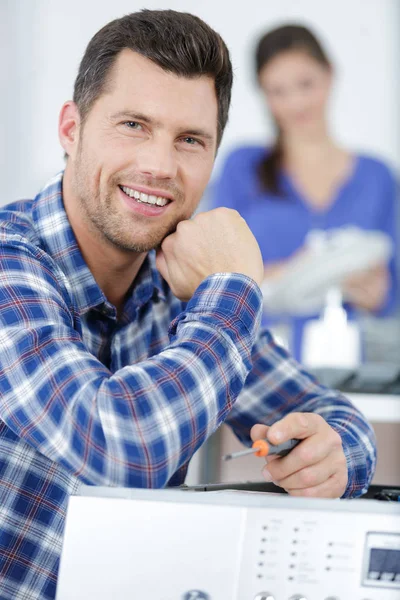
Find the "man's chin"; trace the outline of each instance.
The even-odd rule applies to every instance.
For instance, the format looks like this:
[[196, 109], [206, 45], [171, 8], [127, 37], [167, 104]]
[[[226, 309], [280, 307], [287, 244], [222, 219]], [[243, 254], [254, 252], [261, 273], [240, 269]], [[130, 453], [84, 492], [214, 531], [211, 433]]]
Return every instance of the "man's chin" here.
[[[107, 223], [103, 222], [100, 228], [108, 241], [112, 243], [117, 248], [126, 252], [146, 253], [152, 250], [156, 250], [160, 248], [165, 238], [175, 232], [178, 224], [175, 221], [162, 230], [154, 228], [154, 231], [151, 227], [147, 227], [145, 222], [141, 228], [139, 222], [132, 222], [131, 228], [127, 227], [131, 220], [122, 215], [117, 219], [110, 219]], [[122, 222], [125, 226], [121, 227]]]
[[112, 245], [118, 249], [128, 253], [134, 253], [138, 254], [147, 253], [153, 250], [157, 250], [161, 247], [162, 243], [166, 236], [166, 235], [152, 239], [142, 240], [122, 239], [121, 237], [113, 235], [109, 236], [106, 235], [107, 240], [112, 243]]

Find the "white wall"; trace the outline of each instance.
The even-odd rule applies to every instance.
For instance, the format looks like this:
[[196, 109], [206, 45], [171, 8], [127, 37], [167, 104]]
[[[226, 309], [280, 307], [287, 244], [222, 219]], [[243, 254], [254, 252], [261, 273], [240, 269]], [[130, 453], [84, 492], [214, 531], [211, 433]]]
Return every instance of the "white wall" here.
[[10, 60], [10, 52], [13, 33], [12, 29], [11, 8], [11, 0], [0, 0], [0, 104], [0, 194], [5, 190], [4, 186], [9, 183], [5, 179], [7, 173], [9, 173], [11, 162], [16, 163], [14, 151], [9, 148], [9, 146], [12, 135], [9, 129], [9, 114], [11, 110], [11, 98], [14, 97], [13, 75], [14, 71], [12, 63]]
[[338, 0], [331, 2], [316, 0], [251, 0], [235, 4], [227, 0], [204, 0], [200, 3], [193, 0], [149, 0], [144, 4], [130, 0], [98, 1], [71, 0], [64, 2], [57, 0], [0, 0], [7, 7], [6, 16], [8, 24], [7, 51], [8, 79], [7, 91], [0, 101], [7, 158], [0, 163], [0, 204], [36, 193], [43, 182], [64, 165], [57, 137], [57, 121], [60, 105], [72, 95], [73, 83], [81, 56], [90, 37], [107, 21], [141, 8], [169, 8], [196, 13], [222, 34], [231, 50], [236, 77], [230, 120], [216, 164], [216, 173], [228, 149], [240, 142], [264, 139], [271, 132], [253, 81], [252, 49], [256, 37], [268, 28], [289, 20], [298, 20], [313, 27], [326, 45], [336, 66], [337, 83], [332, 104], [332, 127], [338, 138], [352, 148], [380, 155], [400, 171], [400, 78], [398, 73], [400, 9], [399, 0]]

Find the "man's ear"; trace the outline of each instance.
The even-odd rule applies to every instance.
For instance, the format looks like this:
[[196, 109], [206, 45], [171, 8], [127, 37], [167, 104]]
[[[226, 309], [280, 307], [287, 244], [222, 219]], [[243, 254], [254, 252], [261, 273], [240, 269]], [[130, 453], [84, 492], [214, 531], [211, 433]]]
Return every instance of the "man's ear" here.
[[78, 146], [79, 139], [80, 117], [77, 105], [72, 101], [68, 101], [62, 106], [59, 117], [59, 124], [58, 128], [59, 138], [61, 145], [68, 156], [73, 156], [76, 154], [76, 150]]

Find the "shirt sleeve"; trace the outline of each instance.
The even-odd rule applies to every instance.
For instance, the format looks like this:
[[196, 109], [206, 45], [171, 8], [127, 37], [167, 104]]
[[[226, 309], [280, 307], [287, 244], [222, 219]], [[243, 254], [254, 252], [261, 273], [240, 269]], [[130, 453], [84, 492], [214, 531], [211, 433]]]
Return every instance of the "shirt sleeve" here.
[[196, 450], [227, 416], [240, 392], [251, 366], [251, 351], [261, 314], [261, 292], [253, 280], [239, 274], [216, 274], [206, 279], [199, 287], [185, 309], [170, 326], [170, 344], [163, 352], [142, 362], [122, 368], [113, 374], [86, 349], [77, 325], [77, 319], [61, 271], [56, 271], [54, 261], [32, 244], [6, 241], [0, 247], [0, 417], [13, 432], [48, 458], [63, 465], [84, 483], [100, 485], [157, 488], [163, 487], [177, 470], [188, 461]]
[[321, 415], [341, 437], [348, 468], [348, 483], [343, 497], [356, 497], [366, 492], [372, 479], [376, 466], [376, 442], [373, 430], [361, 413], [348, 399], [338, 392], [327, 389], [321, 385], [309, 374], [282, 348], [276, 345], [269, 331], [263, 331], [253, 349], [253, 368], [247, 379], [246, 384], [227, 420], [237, 436], [243, 443], [250, 445], [249, 431], [255, 423], [264, 423], [270, 426], [292, 412], [309, 412]]

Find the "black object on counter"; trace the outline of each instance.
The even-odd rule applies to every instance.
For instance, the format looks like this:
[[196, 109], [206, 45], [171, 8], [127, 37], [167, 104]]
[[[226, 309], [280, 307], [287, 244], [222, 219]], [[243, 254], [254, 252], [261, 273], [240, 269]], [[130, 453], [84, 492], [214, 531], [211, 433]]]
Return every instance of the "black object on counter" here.
[[[192, 486], [182, 485], [181, 489], [186, 491], [203, 492], [208, 492], [228, 490], [238, 490], [256, 492], [270, 492], [282, 494], [287, 494], [287, 492], [282, 488], [272, 483], [259, 481], [261, 482], [238, 482], [214, 484], [203, 484]], [[372, 499], [388, 501], [400, 501], [400, 488], [392, 488], [386, 485], [371, 485], [365, 495], [361, 496], [361, 499]]]

